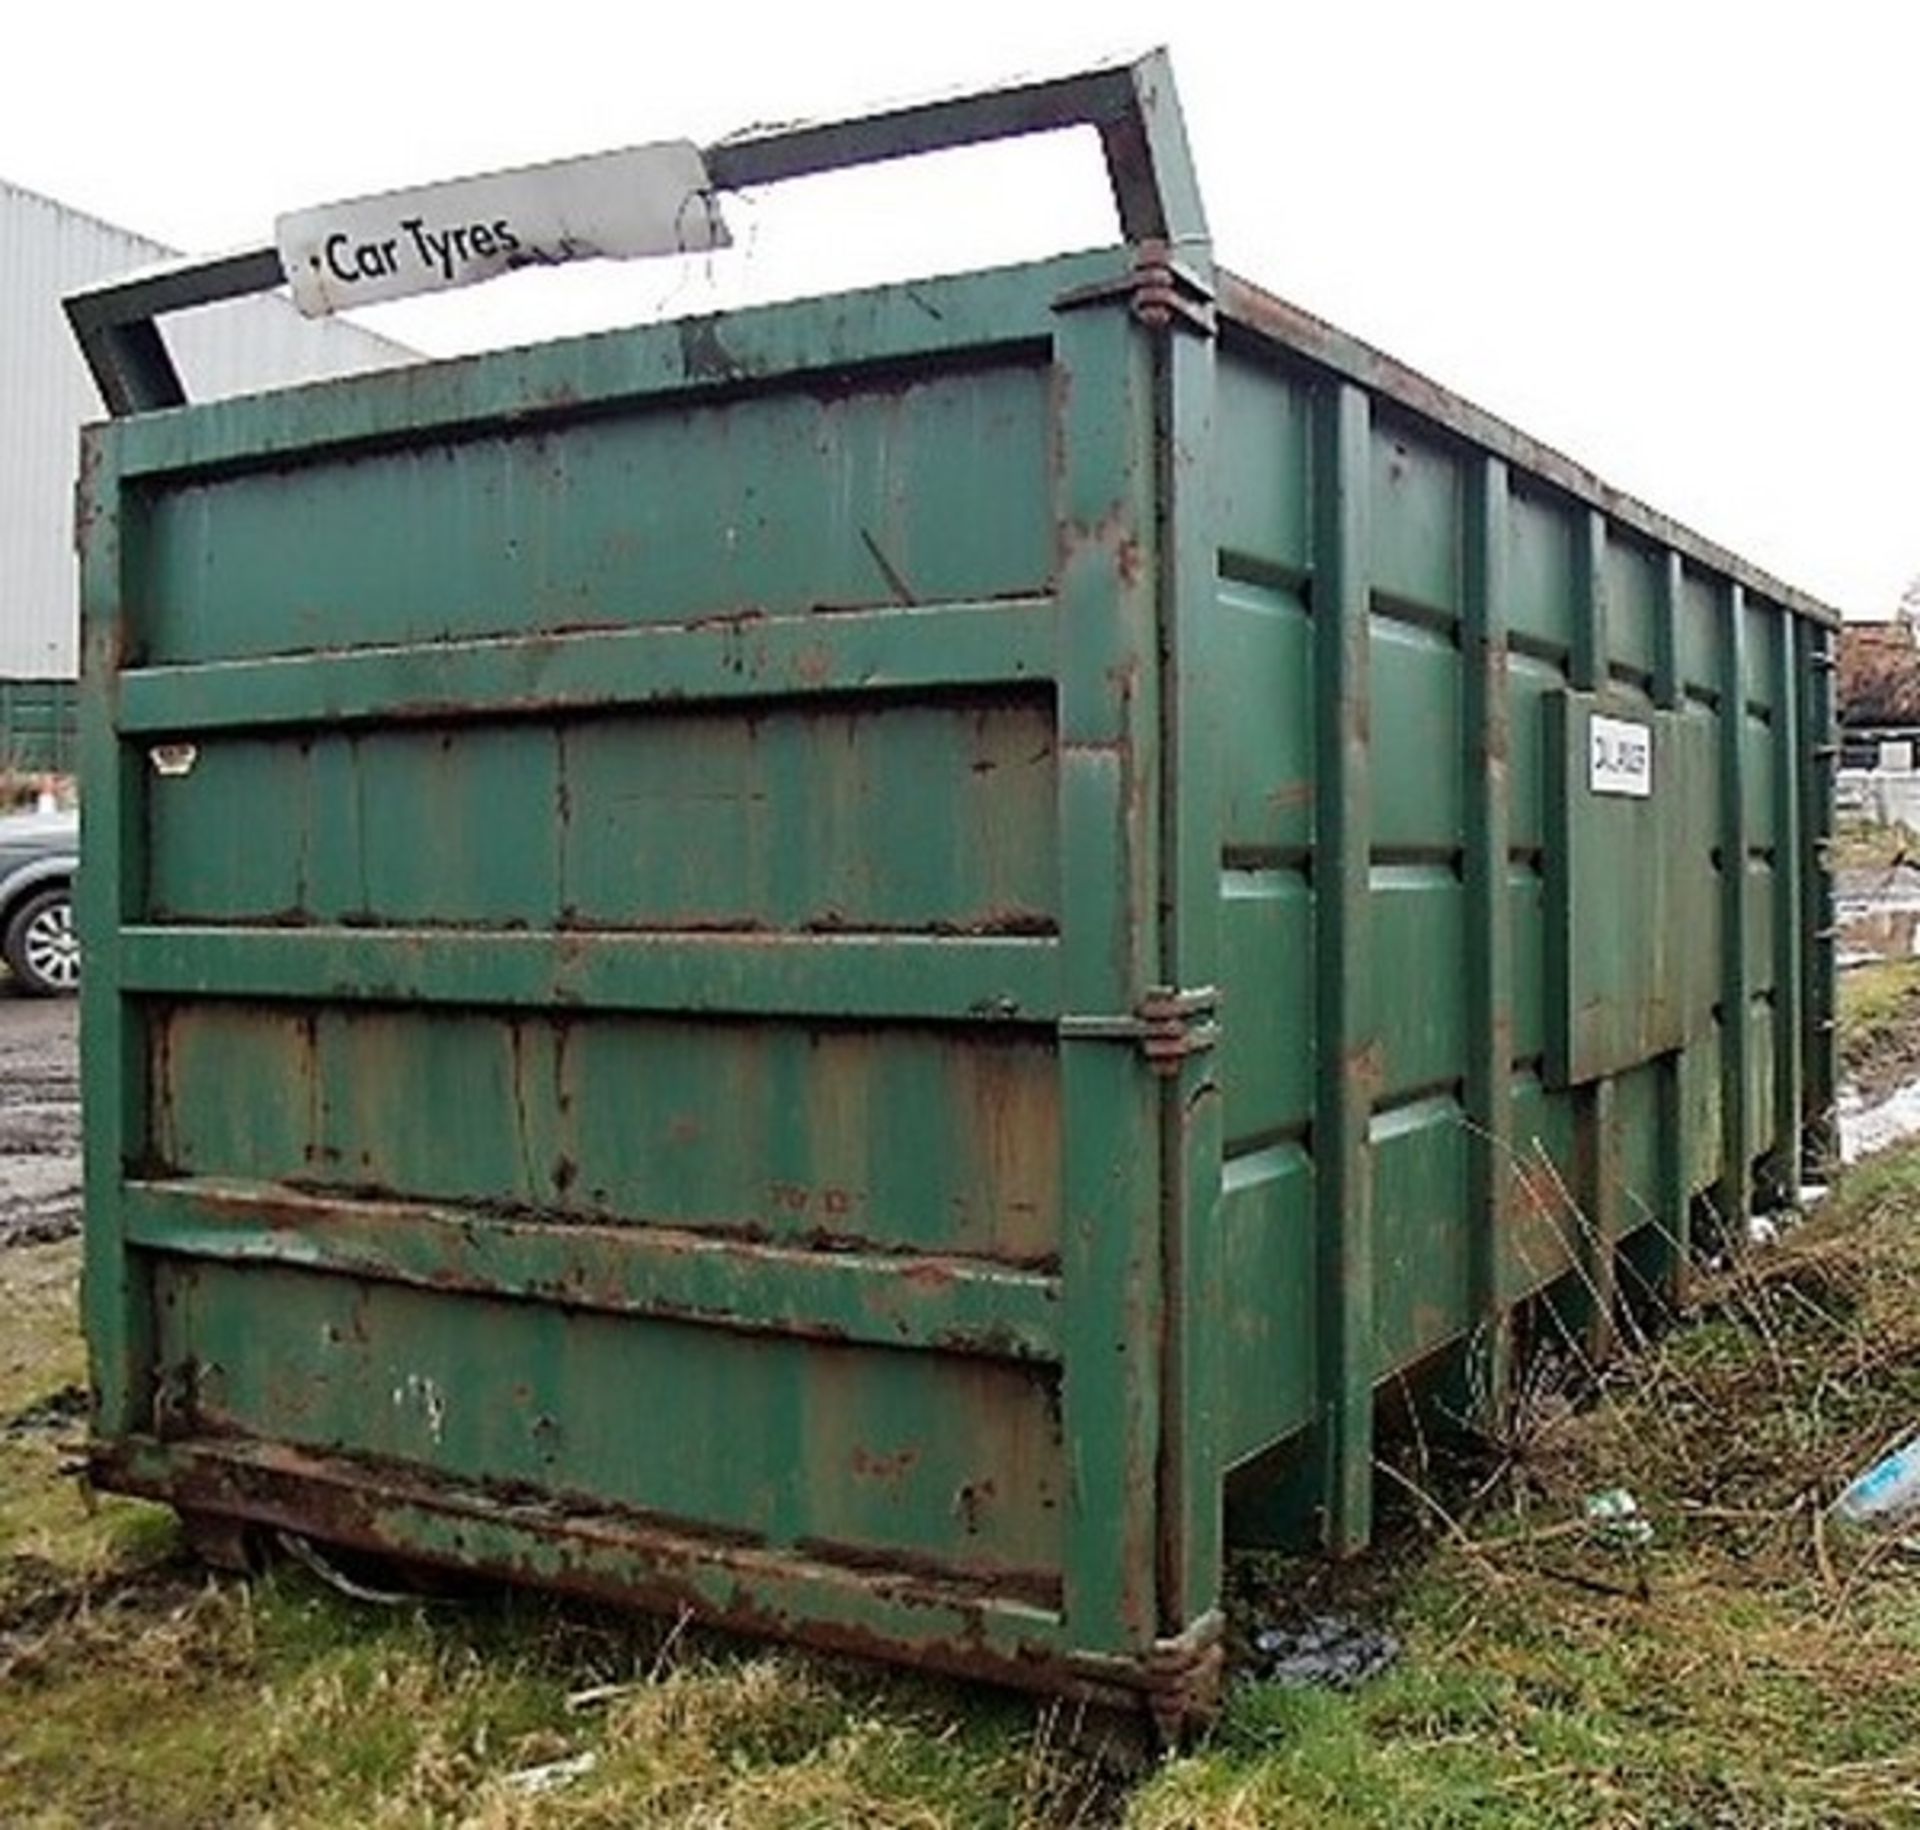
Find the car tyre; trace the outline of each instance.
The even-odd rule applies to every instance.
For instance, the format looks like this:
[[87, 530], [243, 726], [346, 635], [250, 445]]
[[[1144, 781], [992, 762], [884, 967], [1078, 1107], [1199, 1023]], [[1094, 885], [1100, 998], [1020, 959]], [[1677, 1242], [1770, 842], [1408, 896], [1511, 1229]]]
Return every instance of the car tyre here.
[[80, 962], [70, 886], [60, 885], [36, 891], [21, 903], [8, 922], [0, 948], [19, 988], [30, 995], [46, 997], [72, 994], [78, 991]]

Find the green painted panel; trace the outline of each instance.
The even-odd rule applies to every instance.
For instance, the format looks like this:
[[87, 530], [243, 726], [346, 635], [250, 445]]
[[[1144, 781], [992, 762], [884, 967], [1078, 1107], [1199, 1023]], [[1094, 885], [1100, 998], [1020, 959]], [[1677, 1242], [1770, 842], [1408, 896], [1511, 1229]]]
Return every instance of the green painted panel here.
[[1643, 680], [1651, 678], [1655, 665], [1655, 626], [1659, 615], [1660, 561], [1648, 550], [1613, 533], [1609, 538], [1605, 559], [1607, 658], [1612, 665], [1625, 668]]
[[122, 733], [178, 740], [209, 732], [397, 724], [528, 716], [550, 721], [638, 709], [675, 713], [718, 702], [734, 706], [782, 699], [799, 704], [862, 692], [956, 696], [970, 690], [1037, 688], [1054, 676], [1058, 634], [1050, 600], [1018, 597], [991, 601], [699, 621], [468, 638], [144, 668], [122, 674], [118, 718]]
[[1771, 848], [1776, 842], [1778, 823], [1778, 750], [1771, 722], [1750, 715], [1744, 720], [1741, 774], [1746, 842], [1753, 848]]
[[1508, 683], [1510, 815], [1508, 840], [1515, 849], [1538, 850], [1546, 845], [1547, 821], [1545, 794], [1548, 771], [1548, 742], [1545, 706], [1550, 695], [1567, 689], [1566, 675], [1561, 668], [1515, 651], [1509, 656]]
[[1565, 505], [1515, 490], [1509, 503], [1508, 622], [1511, 637], [1563, 656], [1571, 646], [1574, 625], [1575, 571], [1572, 513]]
[[1061, 1139], [1055, 1053], [1050, 1041], [1018, 1032], [957, 1037], [936, 1029], [683, 1021], [540, 1013], [514, 1018], [402, 1008], [309, 1008], [218, 1000], [153, 1011], [149, 1052], [156, 1093], [150, 1153], [171, 1172], [508, 1206], [570, 1217], [740, 1231], [784, 1241], [846, 1240], [1037, 1263], [1059, 1253]]
[[1774, 1135], [1775, 1081], [1778, 1062], [1776, 1013], [1770, 998], [1760, 997], [1753, 1002], [1747, 1065], [1749, 1151], [1756, 1158], [1772, 1147]]
[[1311, 841], [1315, 720], [1311, 662], [1312, 624], [1303, 599], [1294, 592], [1229, 582], [1220, 587], [1215, 643], [1220, 678], [1234, 685], [1219, 697], [1221, 777], [1224, 796], [1223, 843], [1230, 856], [1303, 850]]
[[979, 369], [1045, 361], [1055, 302], [1070, 288], [1111, 282], [1126, 270], [1113, 248], [1047, 260], [643, 324], [449, 361], [429, 362], [196, 406], [190, 413], [140, 415], [113, 430], [116, 467], [139, 488], [155, 477], [310, 464], [352, 449], [454, 442], [477, 431], [511, 427], [565, 436], [570, 422], [660, 404], [731, 403], [758, 393], [805, 390], [835, 400], [857, 385], [878, 392], [931, 369]]
[[1375, 418], [1371, 445], [1370, 582], [1374, 594], [1456, 617], [1461, 609], [1464, 560], [1462, 485], [1460, 464], [1448, 451], [1426, 439], [1405, 422], [1382, 415]]
[[1608, 697], [1620, 715], [1642, 718], [1658, 709], [1650, 693], [1641, 683], [1615, 679], [1607, 688]]
[[873, 933], [526, 933], [495, 929], [346, 927], [129, 927], [120, 945], [120, 980], [131, 991], [153, 996], [319, 999], [332, 1002], [567, 1010], [587, 1006], [610, 1010], [797, 1019], [975, 1023], [1052, 1022], [1061, 1012], [1060, 945], [1051, 939]]
[[563, 747], [562, 883], [566, 916], [588, 925], [745, 923], [776, 927], [933, 929], [974, 933], [1050, 933], [1057, 927], [1058, 815], [1056, 748], [1051, 704], [1035, 699], [923, 707], [881, 703], [741, 720], [721, 717], [585, 723], [567, 733]]
[[179, 661], [489, 634], [1011, 595], [1044, 590], [1053, 572], [1047, 369], [1031, 366], [890, 380], [865, 391], [772, 391], [722, 404], [671, 405], [526, 433], [471, 432], [427, 445], [159, 487], [144, 513], [140, 655], [147, 661]]
[[[194, 912], [262, 921], [309, 918], [307, 910], [352, 908], [359, 900], [361, 810], [344, 738], [322, 738], [317, 759], [312, 739], [295, 741], [236, 740], [199, 745], [191, 772], [173, 778], [154, 775], [144, 801], [147, 911], [157, 917]], [[352, 882], [329, 901], [318, 898], [310, 861], [310, 821], [314, 798], [333, 809], [341, 831], [325, 848], [329, 860], [352, 845]], [[551, 852], [550, 841], [526, 863], [536, 875]]]
[[1723, 681], [1721, 613], [1715, 586], [1691, 569], [1683, 574], [1678, 603], [1677, 658], [1683, 689], [1717, 698]]
[[1372, 1125], [1376, 1349], [1380, 1375], [1414, 1363], [1464, 1329], [1469, 1311], [1470, 1268], [1466, 1228], [1468, 1191], [1465, 1116], [1456, 1099], [1442, 1095], [1375, 1115]]
[[1536, 1074], [1516, 1074], [1513, 1085], [1513, 1153], [1514, 1191], [1509, 1248], [1512, 1287], [1523, 1293], [1538, 1292], [1574, 1263], [1577, 1227], [1573, 1211], [1574, 1147], [1572, 1100], [1566, 1093], [1547, 1089]]
[[[1714, 989], [1713, 961], [1697, 944], [1706, 905], [1712, 898], [1710, 862], [1714, 815], [1705, 760], [1712, 729], [1705, 721], [1645, 709], [1612, 696], [1568, 694], [1550, 702], [1550, 744], [1559, 769], [1553, 800], [1563, 812], [1547, 856], [1547, 1032], [1549, 1081], [1575, 1084], [1610, 1074], [1682, 1045], [1704, 1023]], [[1603, 714], [1640, 724], [1651, 747], [1650, 790], [1644, 797], [1594, 787], [1590, 720]]]
[[1511, 949], [1513, 1056], [1515, 1062], [1536, 1060], [1545, 1050], [1546, 892], [1544, 878], [1533, 865], [1516, 863], [1510, 870], [1509, 912], [1512, 924]]
[[561, 726], [526, 720], [203, 742], [191, 773], [157, 781], [149, 798], [151, 914], [165, 920], [616, 928], [910, 929], [973, 933], [1046, 933], [1056, 928], [1057, 792], [1052, 710], [1045, 700], [780, 708], [750, 720], [721, 711], [610, 717]]
[[1370, 689], [1372, 708], [1373, 845], [1376, 851], [1459, 847], [1462, 831], [1462, 778], [1465, 765], [1460, 657], [1457, 647], [1445, 636], [1423, 627], [1377, 614], [1370, 619]]
[[557, 741], [551, 726], [523, 723], [265, 738], [238, 737], [201, 742], [189, 774], [155, 778], [147, 798], [149, 912], [165, 920], [471, 924], [551, 927], [557, 908]]
[[369, 1198], [279, 1184], [172, 1177], [131, 1181], [124, 1205], [126, 1237], [142, 1250], [513, 1299], [551, 1300], [601, 1313], [661, 1317], [822, 1339], [1056, 1363], [1062, 1357], [1059, 1279], [1048, 1271], [971, 1259], [779, 1244], [734, 1233], [712, 1235], [452, 1205]]
[[1784, 617], [1777, 607], [1749, 593], [1744, 597], [1743, 614], [1746, 626], [1744, 682], [1746, 697], [1753, 704], [1771, 708], [1776, 703], [1781, 643], [1784, 627]]
[[1465, 1073], [1465, 891], [1458, 875], [1448, 867], [1416, 864], [1373, 866], [1369, 920], [1373, 954], [1367, 976], [1368, 1033], [1377, 1039], [1380, 1054], [1380, 1095], [1384, 1098], [1458, 1079]]
[[1712, 1187], [1722, 1176], [1722, 1127], [1721, 1031], [1717, 1018], [1696, 1035], [1681, 1056], [1681, 1091], [1682, 1123], [1688, 1143], [1687, 1180], [1689, 1191], [1698, 1194]]
[[[1053, 1382], [1045, 1370], [930, 1353], [856, 1347], [593, 1313], [553, 1303], [483, 1298], [287, 1269], [161, 1258], [155, 1276], [156, 1350], [162, 1386], [190, 1393], [181, 1426], [418, 1464], [450, 1477], [634, 1508], [828, 1555], [909, 1551], [984, 1579], [1052, 1585], [1061, 1566], [1064, 1465]], [[636, 1428], [639, 1418], [665, 1414], [673, 1428]]]
[[1225, 1441], [1227, 1460], [1240, 1460], [1311, 1420], [1316, 1357], [1314, 1199], [1312, 1161], [1297, 1143], [1283, 1143], [1226, 1160], [1218, 1222], [1222, 1235], [1223, 1286], [1227, 1297], [1226, 1329]]
[[1771, 989], [1775, 982], [1777, 968], [1776, 931], [1778, 903], [1774, 869], [1769, 861], [1750, 856], [1746, 876], [1746, 974], [1749, 991], [1756, 993]]
[[1612, 1156], [1621, 1187], [1616, 1209], [1622, 1234], [1628, 1233], [1657, 1218], [1659, 1209], [1658, 1071], [1649, 1065], [1617, 1076], [1613, 1081]]
[[1306, 878], [1298, 872], [1228, 870], [1222, 878], [1220, 1057], [1228, 1147], [1307, 1124], [1314, 1095], [1316, 1047], [1312, 976], [1313, 897]]
[[1224, 350], [1219, 353], [1215, 422], [1216, 538], [1227, 556], [1222, 569], [1269, 569], [1286, 577], [1304, 574], [1310, 567], [1308, 524], [1308, 392], [1304, 385], [1271, 368]]

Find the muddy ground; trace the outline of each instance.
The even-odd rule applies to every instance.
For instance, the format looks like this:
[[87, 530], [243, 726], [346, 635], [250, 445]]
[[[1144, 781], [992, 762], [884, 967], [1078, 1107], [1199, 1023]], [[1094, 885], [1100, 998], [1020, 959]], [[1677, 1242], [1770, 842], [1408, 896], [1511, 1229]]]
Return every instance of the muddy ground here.
[[81, 1210], [80, 1126], [76, 1003], [73, 999], [43, 1000], [22, 997], [0, 981], [0, 1248], [62, 1239], [79, 1230]]

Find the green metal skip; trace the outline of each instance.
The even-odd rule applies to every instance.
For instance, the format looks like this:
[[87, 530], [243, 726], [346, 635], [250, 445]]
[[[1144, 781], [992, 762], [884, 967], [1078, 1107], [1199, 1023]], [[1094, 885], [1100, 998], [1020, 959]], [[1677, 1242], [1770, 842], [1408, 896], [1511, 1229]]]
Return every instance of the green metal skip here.
[[252, 1524], [696, 1615], [749, 1630], [1150, 1709], [1168, 1726], [1205, 1708], [1218, 1681], [1224, 1525], [1355, 1550], [1370, 1534], [1375, 1389], [1424, 1368], [1497, 1413], [1525, 1313], [1602, 1352], [1624, 1300], [1680, 1289], [1697, 1229], [1791, 1195], [1832, 1109], [1829, 827], [1834, 616], [1428, 382], [1214, 266], [1164, 60], [712, 149], [723, 186], [1077, 122], [1100, 131], [1126, 238], [1115, 250], [622, 332], [213, 405], [182, 405], [155, 314], [279, 278], [271, 251], [85, 294], [69, 310], [119, 421], [88, 434], [83, 482], [87, 1271], [95, 1479], [180, 1506], [204, 1540]]

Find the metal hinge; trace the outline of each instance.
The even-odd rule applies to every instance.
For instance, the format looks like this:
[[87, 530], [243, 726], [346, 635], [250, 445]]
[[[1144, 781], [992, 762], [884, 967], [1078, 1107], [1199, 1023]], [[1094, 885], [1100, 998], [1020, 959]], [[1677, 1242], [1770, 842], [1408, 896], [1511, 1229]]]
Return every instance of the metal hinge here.
[[1068, 1015], [1059, 1018], [1059, 1036], [1073, 1040], [1121, 1040], [1134, 1042], [1154, 1072], [1171, 1076], [1186, 1058], [1214, 1047], [1220, 1035], [1215, 1017], [1219, 1002], [1218, 989], [1211, 986], [1187, 990], [1170, 987], [1150, 987], [1132, 1014], [1116, 1016]]
[[1133, 317], [1148, 328], [1161, 329], [1177, 323], [1208, 338], [1215, 334], [1214, 292], [1203, 277], [1177, 258], [1172, 248], [1164, 242], [1144, 242], [1136, 245], [1133, 269], [1117, 279], [1098, 282], [1067, 292], [1054, 301], [1054, 309], [1063, 311], [1120, 298], [1129, 299]]

